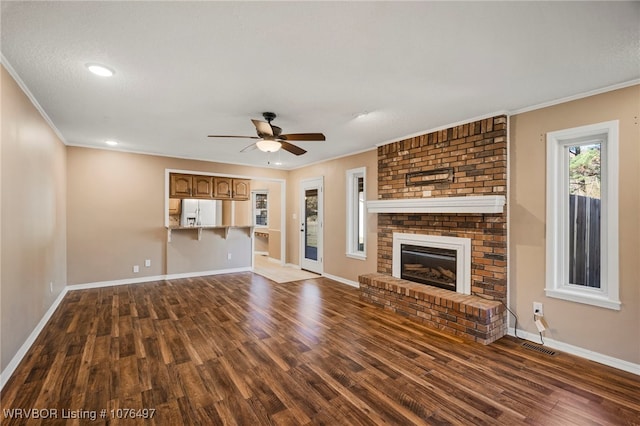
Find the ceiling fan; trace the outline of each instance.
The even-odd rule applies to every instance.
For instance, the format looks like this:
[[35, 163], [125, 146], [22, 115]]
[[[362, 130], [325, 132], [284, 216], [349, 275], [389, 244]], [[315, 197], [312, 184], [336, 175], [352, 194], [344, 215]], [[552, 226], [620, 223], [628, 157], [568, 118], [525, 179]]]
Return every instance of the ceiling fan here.
[[255, 120], [251, 120], [256, 128], [257, 136], [210, 135], [207, 137], [222, 138], [234, 138], [257, 139], [257, 142], [253, 143], [240, 151], [245, 152], [257, 148], [264, 152], [275, 152], [282, 149], [296, 155], [301, 155], [307, 152], [307, 151], [289, 142], [290, 141], [326, 141], [325, 136], [321, 133], [282, 134], [282, 129], [270, 123], [276, 118], [276, 114], [272, 112], [264, 112], [263, 116], [266, 121]]

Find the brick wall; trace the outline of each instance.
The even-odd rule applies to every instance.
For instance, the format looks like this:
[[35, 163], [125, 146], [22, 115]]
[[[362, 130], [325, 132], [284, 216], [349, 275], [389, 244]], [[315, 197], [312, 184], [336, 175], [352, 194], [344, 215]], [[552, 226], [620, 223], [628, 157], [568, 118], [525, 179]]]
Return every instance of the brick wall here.
[[[507, 143], [507, 116], [497, 116], [385, 145], [378, 148], [378, 199], [386, 199], [486, 195], [506, 195]], [[506, 210], [499, 214], [378, 214], [378, 272], [391, 275], [392, 269], [392, 232], [399, 232], [470, 238], [472, 242], [472, 293], [506, 302], [506, 236], [507, 229]], [[428, 171], [441, 168], [454, 168], [454, 181], [407, 187], [405, 180], [406, 173]]]

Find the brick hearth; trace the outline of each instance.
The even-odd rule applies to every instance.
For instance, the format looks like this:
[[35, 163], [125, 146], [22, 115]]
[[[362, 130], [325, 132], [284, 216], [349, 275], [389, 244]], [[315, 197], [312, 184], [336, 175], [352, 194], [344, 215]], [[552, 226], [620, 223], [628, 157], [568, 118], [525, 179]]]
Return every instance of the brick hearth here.
[[[388, 144], [378, 148], [378, 199], [382, 200], [489, 195], [506, 195], [507, 141], [507, 121], [505, 116], [497, 116]], [[384, 213], [378, 214], [378, 263], [377, 272], [392, 279], [393, 233], [397, 232], [470, 238], [472, 246], [471, 261], [471, 290], [472, 296], [478, 298], [470, 306], [492, 299], [493, 303], [506, 302], [507, 293], [506, 280], [507, 248], [506, 241], [507, 227], [506, 210], [496, 214], [443, 213], [414, 214]], [[437, 321], [428, 322], [416, 307], [415, 316], [409, 311], [409, 318], [430, 324], [434, 327], [486, 343], [492, 342], [506, 333], [506, 310], [497, 307], [494, 314], [501, 318], [488, 324], [497, 324], [491, 334], [479, 338], [475, 326], [463, 327], [464, 321], [469, 321], [466, 308], [461, 311], [451, 309], [445, 313], [452, 318], [448, 322], [459, 325], [453, 327], [448, 323]], [[454, 173], [453, 181], [413, 186], [406, 183], [406, 173], [427, 172], [442, 168], [452, 168]], [[380, 298], [388, 297], [389, 306], [397, 301], [398, 293], [379, 286], [363, 285], [361, 279], [362, 299], [381, 305]], [[394, 281], [393, 284], [410, 292], [399, 296], [409, 298], [415, 284], [404, 284]], [[452, 291], [444, 298], [438, 289], [439, 299], [454, 302], [460, 295]], [[418, 294], [432, 294], [428, 286], [422, 286], [426, 288]], [[482, 328], [489, 325], [481, 322], [470, 321]], [[374, 288], [376, 302], [370, 298]], [[381, 282], [381, 278], [376, 278], [375, 283]], [[403, 299], [403, 303], [415, 303]], [[428, 309], [436, 309], [418, 304]]]
[[361, 299], [434, 328], [484, 344], [488, 344], [502, 337], [506, 333], [505, 316], [505, 307], [498, 301], [484, 299], [477, 296], [466, 295], [430, 286], [414, 283], [384, 274], [368, 274], [359, 277], [361, 292]]

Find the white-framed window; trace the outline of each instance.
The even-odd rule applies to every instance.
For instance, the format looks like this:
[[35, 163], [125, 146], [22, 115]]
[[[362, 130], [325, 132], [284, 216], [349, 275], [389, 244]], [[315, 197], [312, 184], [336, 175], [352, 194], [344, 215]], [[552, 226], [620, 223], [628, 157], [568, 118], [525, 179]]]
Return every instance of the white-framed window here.
[[366, 259], [366, 212], [365, 208], [366, 198], [366, 167], [351, 169], [346, 171], [347, 190], [347, 198], [346, 202], [347, 210], [347, 216], [346, 220], [347, 226], [347, 233], [346, 237], [347, 243], [347, 247], [346, 256], [359, 259]]
[[621, 304], [619, 299], [618, 242], [618, 120], [547, 133], [547, 198], [546, 229], [546, 283], [545, 292], [547, 296], [618, 310]]

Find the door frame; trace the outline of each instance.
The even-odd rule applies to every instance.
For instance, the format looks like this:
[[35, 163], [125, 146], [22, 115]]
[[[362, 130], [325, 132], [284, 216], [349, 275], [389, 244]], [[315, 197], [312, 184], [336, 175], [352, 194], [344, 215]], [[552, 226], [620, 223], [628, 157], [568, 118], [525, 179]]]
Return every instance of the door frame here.
[[[324, 217], [324, 175], [318, 177], [303, 179], [300, 182], [300, 192], [299, 190], [300, 202], [299, 241], [299, 264], [302, 269], [308, 270], [319, 274], [323, 274], [323, 251]], [[305, 230], [304, 225], [306, 207], [305, 202], [305, 190], [318, 188], [318, 224], [317, 247], [317, 260], [308, 260], [305, 256]]]

